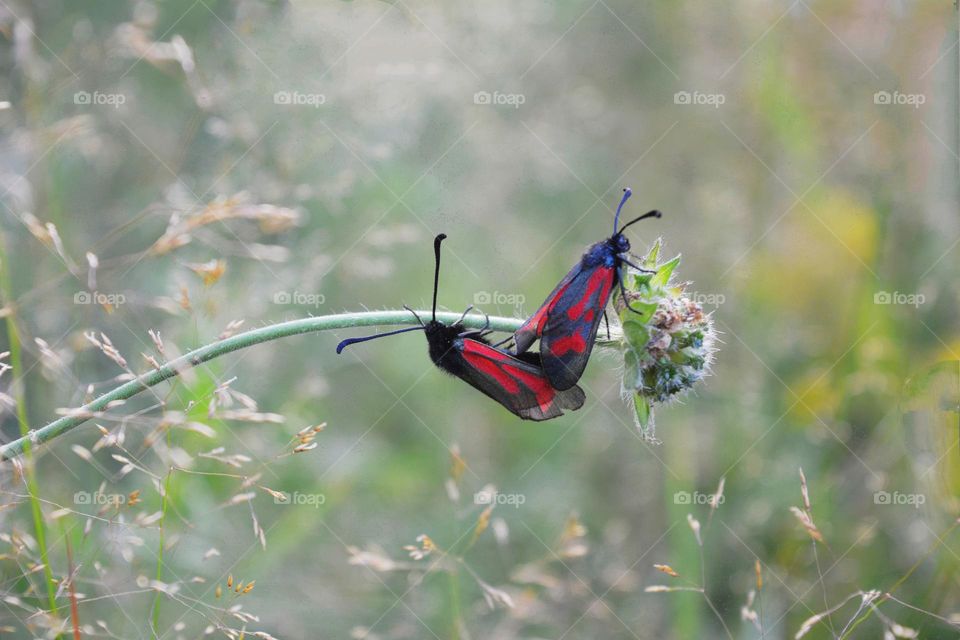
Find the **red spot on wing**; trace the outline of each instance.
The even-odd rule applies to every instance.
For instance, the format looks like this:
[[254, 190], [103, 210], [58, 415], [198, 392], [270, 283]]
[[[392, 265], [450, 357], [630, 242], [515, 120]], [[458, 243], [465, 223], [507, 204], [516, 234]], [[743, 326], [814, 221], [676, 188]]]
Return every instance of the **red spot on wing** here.
[[519, 392], [519, 387], [514, 379], [505, 373], [497, 363], [490, 359], [490, 355], [470, 341], [465, 341], [463, 351], [463, 355], [467, 362], [483, 373], [494, 379], [506, 391], [511, 394], [515, 394]]
[[600, 300], [606, 301], [606, 298], [612, 285], [611, 268], [601, 267], [595, 270], [589, 277], [585, 290], [577, 303], [568, 309], [568, 317], [572, 320], [576, 320], [580, 318], [586, 310], [587, 304], [593, 300], [594, 293], [599, 289], [601, 290]]
[[534, 393], [539, 406], [542, 412], [547, 413], [554, 399], [556, 392], [549, 384], [545, 377], [532, 374], [517, 367], [506, 363], [503, 367], [508, 373], [519, 380]]
[[543, 321], [549, 310], [549, 305], [543, 305], [530, 320], [529, 324], [535, 328], [536, 334], [539, 338], [541, 335], [545, 324]]
[[485, 345], [472, 341], [464, 341], [463, 355], [467, 362], [482, 372], [488, 375], [504, 388], [508, 393], [515, 394], [520, 391], [518, 381], [531, 390], [542, 412], [547, 413], [557, 393], [550, 385], [545, 376], [533, 374], [512, 363], [510, 358]]
[[533, 316], [526, 321], [521, 329], [523, 331], [533, 329], [537, 338], [541, 337], [546, 324], [546, 320], [548, 316], [561, 299], [571, 284], [567, 283], [555, 292], [555, 294], [542, 305]]
[[578, 353], [583, 353], [586, 348], [586, 339], [578, 332], [577, 332], [553, 340], [550, 344], [550, 351], [552, 356], [560, 357], [571, 351]]
[[614, 283], [615, 278], [610, 277], [605, 280], [601, 289], [599, 300], [602, 301], [602, 306], [606, 307], [606, 302], [609, 298], [611, 289]]

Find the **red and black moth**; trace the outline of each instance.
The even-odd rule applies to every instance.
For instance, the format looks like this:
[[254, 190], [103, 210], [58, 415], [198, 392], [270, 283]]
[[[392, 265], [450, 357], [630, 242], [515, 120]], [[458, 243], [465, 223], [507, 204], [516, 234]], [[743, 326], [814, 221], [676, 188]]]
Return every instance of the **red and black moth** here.
[[430, 357], [434, 364], [442, 370], [463, 380], [523, 419], [540, 421], [558, 417], [566, 410], [578, 410], [584, 404], [585, 394], [580, 387], [572, 385], [561, 391], [554, 389], [541, 368], [540, 355], [527, 353], [514, 355], [490, 345], [486, 339], [490, 331], [486, 328], [470, 331], [461, 323], [470, 309], [466, 310], [457, 323], [446, 325], [436, 320], [437, 295], [439, 276], [441, 242], [447, 237], [442, 233], [434, 239], [435, 264], [432, 317], [426, 324], [416, 313], [409, 309], [421, 325], [366, 337], [345, 339], [336, 346], [338, 355], [348, 345], [406, 332], [423, 330], [427, 338]]
[[633, 193], [627, 188], [616, 211], [613, 236], [589, 246], [580, 260], [559, 283], [536, 312], [514, 334], [514, 354], [524, 354], [539, 338], [542, 367], [553, 388], [563, 390], [573, 387], [581, 377], [591, 354], [600, 322], [614, 287], [618, 285], [623, 293], [621, 269], [628, 265], [643, 272], [651, 272], [628, 261], [630, 243], [623, 233], [626, 228], [641, 220], [662, 215], [658, 210], [650, 211], [617, 229], [621, 209]]

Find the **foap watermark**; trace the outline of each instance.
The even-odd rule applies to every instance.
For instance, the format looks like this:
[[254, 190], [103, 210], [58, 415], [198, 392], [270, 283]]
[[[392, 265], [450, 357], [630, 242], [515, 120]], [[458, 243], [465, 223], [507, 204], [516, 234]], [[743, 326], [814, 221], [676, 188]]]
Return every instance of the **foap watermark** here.
[[526, 499], [524, 494], [516, 493], [503, 493], [496, 491], [486, 490], [482, 490], [475, 493], [473, 499], [475, 505], [508, 505], [517, 508], [524, 504]]
[[302, 93], [298, 91], [276, 91], [273, 96], [273, 101], [275, 105], [292, 106], [308, 106], [316, 108], [326, 103], [326, 95], [318, 93]]
[[721, 293], [703, 292], [691, 292], [685, 296], [696, 304], [703, 306], [719, 306], [724, 304], [726, 300], [725, 295]]
[[917, 108], [926, 103], [926, 98], [925, 94], [919, 93], [903, 93], [898, 90], [892, 92], [881, 90], [874, 93], [873, 102], [877, 105], [887, 105], [910, 106]]
[[515, 93], [502, 93], [498, 91], [491, 92], [485, 91], [477, 91], [473, 97], [473, 102], [478, 105], [511, 106], [517, 109], [526, 102], [525, 94]]
[[127, 499], [127, 495], [120, 493], [105, 493], [98, 491], [94, 492], [78, 491], [74, 495], [73, 500], [75, 505], [95, 505], [99, 506], [110, 505], [121, 505], [125, 503]]
[[897, 491], [890, 492], [884, 491], [878, 491], [874, 493], [874, 504], [879, 505], [903, 505], [912, 506], [917, 509], [926, 502], [926, 498], [925, 494], [919, 493], [904, 493]]
[[525, 302], [525, 295], [516, 293], [508, 293], [496, 291], [479, 291], [474, 294], [474, 305], [509, 305], [517, 307], [521, 307]]
[[724, 495], [720, 495], [704, 493], [697, 491], [692, 492], [682, 491], [677, 491], [674, 495], [674, 504], [679, 505], [703, 505], [718, 506], [724, 503], [725, 499]]
[[279, 291], [274, 294], [273, 299], [273, 304], [284, 305], [312, 306], [317, 308], [325, 303], [325, 298], [324, 294], [318, 293], [307, 293], [294, 290], [292, 291]]
[[126, 102], [126, 96], [122, 93], [105, 93], [98, 91], [91, 92], [83, 91], [79, 91], [74, 94], [73, 98], [74, 104], [80, 105], [107, 106], [118, 108]]
[[298, 506], [306, 506], [318, 508], [326, 502], [325, 494], [319, 493], [304, 493], [296, 491], [291, 493], [285, 492], [277, 492], [274, 496], [274, 503], [279, 504]]
[[925, 303], [925, 295], [918, 293], [907, 293], [897, 292], [879, 291], [874, 294], [874, 304], [881, 305], [910, 305], [916, 308]]
[[92, 304], [116, 306], [125, 304], [126, 298], [124, 294], [120, 293], [108, 293], [97, 291], [85, 291], [81, 290], [76, 292], [73, 297], [74, 304], [79, 305], [88, 305]]
[[688, 92], [690, 91], [679, 91], [674, 94], [674, 103], [678, 105], [699, 105], [712, 106], [717, 109], [726, 102], [726, 96], [722, 93], [706, 93], [698, 91]]

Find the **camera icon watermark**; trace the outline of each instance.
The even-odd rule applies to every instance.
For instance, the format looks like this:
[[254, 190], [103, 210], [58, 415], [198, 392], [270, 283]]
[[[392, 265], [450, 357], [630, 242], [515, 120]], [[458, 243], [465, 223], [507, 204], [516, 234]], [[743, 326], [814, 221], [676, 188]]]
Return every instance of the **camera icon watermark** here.
[[873, 496], [875, 505], [903, 505], [912, 506], [917, 509], [926, 502], [926, 498], [925, 494], [919, 493], [904, 493], [897, 491], [892, 492], [882, 491], [876, 491]]
[[699, 105], [712, 106], [717, 109], [726, 102], [726, 96], [722, 93], [706, 93], [698, 91], [680, 91], [675, 93], [673, 98], [674, 104], [681, 105]]
[[273, 94], [273, 101], [275, 105], [290, 106], [308, 106], [317, 108], [326, 103], [326, 95], [319, 93], [302, 93], [298, 91], [278, 91]]
[[515, 93], [502, 93], [498, 91], [491, 92], [485, 91], [474, 92], [473, 101], [475, 105], [513, 106], [516, 110], [526, 102], [525, 94]]
[[504, 493], [488, 490], [482, 490], [475, 493], [473, 499], [475, 505], [506, 505], [518, 508], [525, 503], [526, 499], [524, 494], [516, 493]]
[[79, 91], [74, 94], [73, 99], [74, 104], [89, 106], [110, 106], [117, 108], [126, 103], [126, 96], [122, 93], [105, 93], [98, 91], [91, 92], [83, 91]]
[[127, 499], [127, 495], [120, 493], [116, 494], [110, 493], [103, 493], [99, 491], [94, 492], [80, 491], [76, 491], [73, 497], [73, 501], [75, 505], [94, 505], [99, 506], [110, 505], [119, 506], [125, 503]]
[[325, 303], [325, 295], [318, 293], [306, 293], [295, 290], [291, 291], [276, 291], [273, 297], [273, 303], [279, 305], [287, 305], [310, 306], [317, 308]]
[[105, 293], [97, 291], [86, 291], [82, 290], [76, 292], [73, 297], [74, 304], [79, 305], [85, 305], [96, 304], [104, 306], [117, 306], [125, 304], [126, 298], [124, 294], [120, 293]]
[[892, 92], [881, 90], [874, 93], [873, 100], [875, 105], [886, 105], [911, 106], [917, 109], [926, 102], [926, 95], [921, 93], [901, 93], [898, 89]]
[[909, 294], [900, 292], [877, 291], [874, 295], [873, 302], [877, 305], [908, 305], [916, 308], [925, 303], [925, 295], [918, 293], [913, 293]]
[[280, 504], [296, 506], [306, 506], [318, 508], [326, 502], [325, 494], [319, 493], [304, 493], [297, 491], [291, 493], [287, 492], [278, 492], [274, 493], [274, 500], [275, 504]]
[[723, 504], [726, 496], [704, 493], [697, 491], [692, 492], [684, 491], [676, 491], [673, 497], [674, 504], [679, 505], [708, 505], [712, 507], [718, 506]]

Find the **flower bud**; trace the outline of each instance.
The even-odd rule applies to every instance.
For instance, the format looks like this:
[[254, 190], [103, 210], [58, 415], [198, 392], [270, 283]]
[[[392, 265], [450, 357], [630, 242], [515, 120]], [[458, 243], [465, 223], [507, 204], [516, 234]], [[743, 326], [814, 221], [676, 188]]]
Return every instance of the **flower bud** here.
[[654, 440], [653, 404], [667, 401], [688, 390], [708, 374], [716, 340], [712, 319], [698, 303], [684, 295], [685, 284], [675, 284], [672, 280], [673, 273], [680, 261], [680, 255], [663, 263], [657, 262], [662, 243], [658, 240], [640, 265], [653, 273], [639, 272], [624, 265], [623, 289], [629, 310], [620, 291], [614, 292], [614, 302], [623, 330], [623, 347], [625, 366], [622, 388], [624, 397], [634, 405], [636, 425], [647, 440]]

